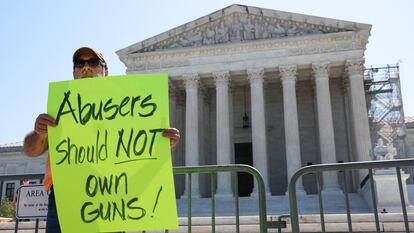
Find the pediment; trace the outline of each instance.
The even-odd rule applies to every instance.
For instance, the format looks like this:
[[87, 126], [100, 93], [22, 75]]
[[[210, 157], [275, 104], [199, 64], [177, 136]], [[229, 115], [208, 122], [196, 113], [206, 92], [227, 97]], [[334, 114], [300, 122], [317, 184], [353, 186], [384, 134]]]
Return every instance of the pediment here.
[[124, 55], [182, 48], [189, 48], [260, 40], [272, 39], [301, 36], [363, 30], [370, 30], [371, 25], [298, 14], [260, 8], [241, 5], [232, 5], [223, 9], [153, 37], [118, 51], [117, 55]]

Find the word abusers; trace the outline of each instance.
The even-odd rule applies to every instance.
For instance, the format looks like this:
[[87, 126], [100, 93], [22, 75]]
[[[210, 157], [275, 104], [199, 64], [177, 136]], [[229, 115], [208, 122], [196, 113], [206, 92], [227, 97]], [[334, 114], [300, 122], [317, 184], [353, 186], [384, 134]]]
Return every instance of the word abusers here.
[[[113, 103], [112, 97], [104, 101], [101, 100], [99, 103], [82, 103], [82, 96], [78, 92], [76, 100], [77, 100], [76, 105], [70, 102], [71, 91], [64, 92], [64, 97], [61, 103], [56, 119], [56, 124], [58, 124], [62, 116], [67, 114], [71, 114], [75, 122], [84, 125], [86, 125], [91, 118], [95, 120], [103, 120], [104, 117], [107, 120], [112, 120], [116, 118], [118, 114], [123, 117], [127, 115], [131, 115], [133, 117], [137, 115], [141, 117], [149, 117], [153, 115], [157, 108], [156, 103], [152, 102], [152, 94], [148, 95], [143, 98], [140, 96], [127, 96], [122, 99], [119, 103]], [[138, 102], [139, 104], [139, 109], [135, 109]], [[73, 107], [77, 105], [77, 109]]]

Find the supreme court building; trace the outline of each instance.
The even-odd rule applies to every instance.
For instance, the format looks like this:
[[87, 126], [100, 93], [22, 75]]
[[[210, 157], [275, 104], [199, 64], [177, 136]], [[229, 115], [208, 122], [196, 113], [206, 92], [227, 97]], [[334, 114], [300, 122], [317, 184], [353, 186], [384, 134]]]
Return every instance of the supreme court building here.
[[[169, 77], [170, 125], [181, 130], [182, 140], [173, 151], [173, 166], [192, 166], [236, 163], [252, 165], [262, 174], [268, 195], [286, 195], [289, 179], [300, 167], [312, 164], [374, 160], [364, 85], [364, 54], [372, 25], [285, 12], [241, 5], [232, 5], [208, 15], [117, 51], [119, 58], [126, 66], [128, 74], [167, 73]], [[22, 142], [0, 145], [0, 175], [9, 176], [20, 174], [38, 174], [44, 172], [47, 153], [37, 158], [28, 158], [23, 155]], [[340, 194], [344, 186], [343, 173], [327, 173], [323, 175], [323, 192]], [[210, 175], [192, 176], [192, 197], [209, 197], [211, 193]], [[249, 196], [257, 191], [252, 176], [242, 173], [238, 177], [238, 190], [240, 196]], [[216, 195], [231, 196], [234, 192], [230, 174], [220, 173], [217, 178]], [[298, 185], [298, 191], [303, 194], [313, 194], [317, 193], [315, 173], [303, 176]], [[0, 197], [12, 198], [21, 180], [0, 180]], [[414, 129], [412, 120], [406, 123], [407, 141], [406, 155], [396, 158], [414, 157]], [[357, 192], [365, 174], [347, 172], [347, 190]], [[186, 179], [182, 175], [175, 177], [176, 193], [179, 198], [186, 194]], [[41, 183], [43, 179], [33, 178], [30, 183]], [[410, 192], [414, 194], [414, 185], [410, 185]]]
[[[289, 179], [300, 167], [312, 164], [372, 160], [370, 155], [371, 145], [363, 78], [364, 54], [370, 33], [371, 25], [240, 5], [233, 5], [122, 49], [116, 52], [127, 68], [126, 74], [165, 73], [169, 74], [169, 86], [171, 125], [182, 131], [182, 141], [173, 153], [174, 166], [191, 166], [217, 164], [242, 163], [253, 165], [262, 174], [268, 195], [285, 195]], [[192, 191], [194, 196], [208, 197], [210, 193], [210, 177], [201, 175], [192, 179]], [[335, 173], [326, 173], [323, 177], [323, 191], [340, 191], [343, 185], [342, 177]], [[230, 174], [218, 174], [216, 194], [229, 195], [233, 193]], [[251, 178], [239, 175], [239, 191], [241, 195], [249, 195], [257, 191]], [[315, 176], [304, 176], [297, 188], [309, 194], [316, 193]], [[356, 190], [362, 178], [356, 174], [349, 174], [348, 186]], [[177, 197], [186, 192], [184, 177], [179, 176], [176, 180]]]

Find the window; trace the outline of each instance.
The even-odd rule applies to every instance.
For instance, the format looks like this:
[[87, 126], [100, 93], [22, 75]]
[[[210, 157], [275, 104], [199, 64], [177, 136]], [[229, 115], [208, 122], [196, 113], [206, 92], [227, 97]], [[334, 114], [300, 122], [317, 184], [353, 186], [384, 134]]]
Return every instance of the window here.
[[15, 183], [7, 183], [6, 185], [5, 196], [11, 201], [12, 201], [14, 197]]

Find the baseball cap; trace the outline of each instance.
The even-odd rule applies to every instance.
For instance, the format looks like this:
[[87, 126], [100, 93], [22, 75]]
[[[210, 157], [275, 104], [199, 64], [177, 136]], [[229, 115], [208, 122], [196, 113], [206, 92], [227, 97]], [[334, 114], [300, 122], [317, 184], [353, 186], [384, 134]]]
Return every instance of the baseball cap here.
[[87, 54], [91, 54], [97, 56], [98, 58], [103, 64], [106, 68], [106, 62], [102, 54], [99, 52], [91, 48], [87, 47], [80, 47], [82, 48], [77, 49], [73, 55], [73, 62], [74, 62], [82, 55]]

